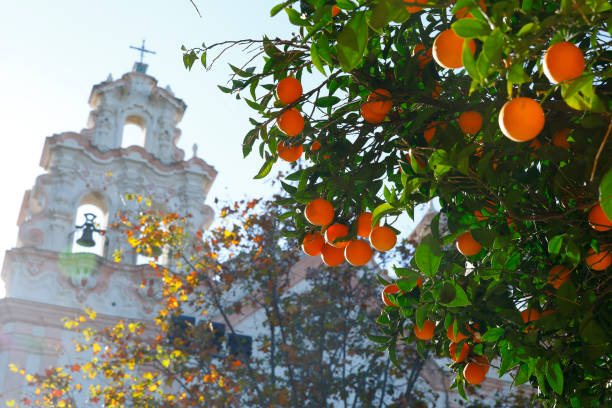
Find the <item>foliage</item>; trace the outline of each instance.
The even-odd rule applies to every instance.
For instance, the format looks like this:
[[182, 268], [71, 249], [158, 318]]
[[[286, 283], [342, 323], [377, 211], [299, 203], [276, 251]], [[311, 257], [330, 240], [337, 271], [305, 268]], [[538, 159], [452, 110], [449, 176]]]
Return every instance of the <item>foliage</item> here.
[[[312, 229], [303, 216], [304, 204], [321, 196], [334, 203], [337, 221], [349, 225], [361, 211], [372, 210], [376, 220], [399, 214], [413, 215], [415, 206], [437, 198], [447, 221], [449, 233], [440, 233], [439, 218], [433, 219], [431, 235], [419, 245], [415, 258], [405, 260], [396, 269], [397, 276], [424, 274], [423, 288], [408, 287], [397, 299], [401, 307], [383, 309], [381, 327], [390, 356], [399, 344], [415, 342], [412, 325], [426, 319], [439, 322], [432, 342], [418, 342], [418, 349], [448, 355], [446, 330], [453, 321], [479, 325], [484, 342], [469, 340], [473, 356], [486, 355], [500, 375], [510, 372], [516, 385], [528, 382], [539, 389], [539, 398], [551, 406], [602, 406], [611, 399], [610, 274], [590, 268], [584, 261], [587, 250], [606, 251], [612, 246], [611, 234], [590, 228], [586, 212], [598, 202], [612, 219], [612, 172], [610, 75], [612, 8], [607, 0], [519, 1], [429, 1], [420, 12], [408, 13], [402, 0], [337, 0], [340, 13], [332, 17], [332, 0], [288, 0], [272, 8], [271, 15], [284, 12], [298, 33], [292, 38], [235, 41], [184, 50], [185, 66], [191, 69], [198, 59], [206, 67], [207, 55], [235, 45], [259, 46], [258, 53], [242, 67], [231, 66], [234, 73], [230, 86], [219, 89], [243, 98], [256, 113], [242, 146], [245, 157], [256, 147], [264, 162], [256, 179], [268, 174], [277, 160], [277, 143], [305, 144], [306, 160], [282, 183], [290, 198], [282, 201], [288, 208], [280, 217], [293, 219], [294, 227], [285, 236], [301, 238]], [[538, 100], [546, 115], [545, 126], [533, 143], [517, 143], [501, 135], [497, 115], [506, 101], [520, 95]], [[412, 55], [417, 44], [429, 49], [439, 32], [451, 28], [463, 38], [476, 40], [477, 50], [473, 57], [466, 45], [462, 52], [465, 70], [444, 70], [433, 62], [421, 64], [422, 54]], [[549, 46], [565, 39], [579, 46], [586, 59], [585, 72], [576, 79], [552, 85], [542, 73], [542, 57]], [[393, 108], [382, 123], [363, 122], [359, 112], [369, 93], [380, 88], [391, 91]], [[306, 127], [300, 135], [288, 139], [273, 123], [282, 112], [295, 107], [306, 117]], [[305, 90], [301, 98], [286, 106], [275, 99], [275, 83], [289, 75], [301, 80]], [[448, 247], [466, 229], [484, 248], [468, 259]], [[456, 123], [460, 112], [478, 111], [484, 119], [481, 132], [465, 136]], [[554, 289], [547, 274], [553, 265], [564, 265], [572, 271], [568, 282]], [[553, 313], [525, 326], [519, 311], [527, 307]], [[570, 128], [569, 149], [552, 143], [555, 133]], [[451, 366], [458, 373], [453, 386], [464, 392], [463, 362]], [[440, 124], [430, 145], [422, 133], [435, 122]], [[456, 19], [452, 13], [466, 6], [474, 18]], [[316, 152], [307, 149], [316, 141], [322, 145]]]

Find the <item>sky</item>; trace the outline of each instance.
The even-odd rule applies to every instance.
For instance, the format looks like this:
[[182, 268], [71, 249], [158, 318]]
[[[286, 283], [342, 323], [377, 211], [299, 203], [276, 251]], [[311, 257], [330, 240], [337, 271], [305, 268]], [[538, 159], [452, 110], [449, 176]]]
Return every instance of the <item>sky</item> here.
[[293, 29], [283, 12], [272, 19], [269, 12], [278, 0], [235, 0], [231, 2], [194, 0], [201, 13], [201, 18], [189, 0], [109, 0], [94, 2], [78, 0], [40, 1], [15, 1], [5, 4], [0, 15], [0, 170], [2, 174], [3, 199], [0, 203], [0, 263], [4, 257], [4, 252], [15, 245], [17, 236], [16, 222], [24, 192], [32, 187], [36, 177], [44, 172], [39, 163], [45, 137], [65, 131], [79, 131], [86, 128], [90, 108], [87, 102], [92, 86], [105, 80], [110, 73], [115, 80], [130, 71], [139, 54], [128, 46], [140, 46], [144, 38], [147, 47], [157, 54], [144, 56], [149, 65], [148, 74], [156, 78], [160, 87], [170, 85], [175, 95], [185, 101], [188, 107], [179, 128], [183, 131], [178, 144], [191, 158], [193, 143], [199, 144], [198, 155], [219, 172], [207, 200], [210, 204], [213, 197], [230, 200], [259, 196], [272, 191], [269, 181], [252, 180], [263, 162], [256, 153], [244, 160], [241, 151], [242, 138], [250, 128], [248, 120], [252, 110], [232, 96], [220, 92], [216, 85], [226, 85], [231, 72], [227, 64], [240, 65], [251, 56], [239, 48], [228, 52], [207, 72], [197, 63], [191, 72], [186, 70], [182, 61], [181, 44], [188, 48], [227, 40], [260, 39], [263, 35], [288, 37]]

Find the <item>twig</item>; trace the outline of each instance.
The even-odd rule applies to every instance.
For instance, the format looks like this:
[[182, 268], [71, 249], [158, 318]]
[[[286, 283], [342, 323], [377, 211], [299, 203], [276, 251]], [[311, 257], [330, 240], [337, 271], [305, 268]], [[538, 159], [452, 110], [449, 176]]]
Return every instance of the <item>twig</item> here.
[[612, 129], [612, 121], [610, 121], [606, 134], [602, 142], [596, 155], [591, 174], [590, 181], [591, 182], [593, 182], [595, 176], [597, 165], [605, 144], [609, 136]]
[[199, 16], [201, 18], [202, 16], [198, 8], [194, 2], [193, 0], [189, 0], [191, 4], [192, 4]]

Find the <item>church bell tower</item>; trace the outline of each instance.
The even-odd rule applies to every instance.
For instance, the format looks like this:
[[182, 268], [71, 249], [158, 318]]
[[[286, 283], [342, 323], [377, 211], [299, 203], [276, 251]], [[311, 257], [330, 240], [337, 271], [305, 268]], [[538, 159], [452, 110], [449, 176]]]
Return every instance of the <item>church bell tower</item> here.
[[[7, 364], [14, 363], [34, 372], [56, 363], [62, 351], [74, 348], [62, 326], [61, 317], [79, 314], [84, 308], [91, 307], [104, 319], [122, 318], [147, 320], [155, 317], [157, 302], [161, 299], [160, 284], [151, 278], [152, 268], [142, 265], [121, 231], [107, 227], [118, 222], [117, 211], [136, 210], [134, 202], [125, 200], [126, 193], [151, 196], [156, 210], [169, 211], [191, 216], [187, 234], [208, 228], [213, 218], [213, 210], [204, 202], [216, 175], [215, 169], [196, 156], [195, 145], [193, 156], [187, 160], [184, 151], [175, 145], [181, 133], [177, 127], [186, 109], [185, 103], [174, 95], [170, 88], [160, 88], [156, 79], [146, 74], [146, 65], [140, 61], [133, 70], [114, 81], [111, 76], [93, 87], [89, 99], [91, 109], [87, 128], [79, 132], [63, 132], [46, 138], [40, 162], [45, 172], [37, 177], [32, 188], [25, 193], [18, 219], [19, 230], [16, 247], [6, 252], [1, 276], [6, 286], [6, 297], [0, 301], [0, 390], [10, 390], [19, 386], [7, 372]], [[87, 239], [79, 241], [92, 247], [86, 248], [76, 242], [86, 228], [86, 213], [95, 216], [95, 229], [107, 231], [103, 236], [87, 231], [96, 241]], [[142, 145], [125, 146], [123, 131], [130, 126], [139, 128], [145, 134]], [[113, 261], [115, 250], [122, 250], [124, 255], [120, 263]]]

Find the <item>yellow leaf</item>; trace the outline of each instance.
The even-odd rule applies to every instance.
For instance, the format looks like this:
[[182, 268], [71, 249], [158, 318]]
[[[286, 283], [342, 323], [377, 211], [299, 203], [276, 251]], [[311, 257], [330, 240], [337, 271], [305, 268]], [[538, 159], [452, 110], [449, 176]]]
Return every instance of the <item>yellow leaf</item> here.
[[28, 374], [25, 377], [26, 381], [31, 382], [35, 381], [35, 379], [32, 375]]
[[152, 392], [156, 390], [157, 389], [157, 385], [155, 384], [150, 384], [148, 388], [149, 391]]
[[168, 358], [161, 360], [162, 365], [167, 369], [170, 364], [170, 360]]
[[61, 408], [66, 407], [66, 402], [64, 400], [60, 400], [59, 402], [58, 400], [57, 406]]
[[88, 315], [91, 320], [94, 320], [96, 318], [97, 314], [96, 312], [91, 309], [86, 309], [85, 311]]
[[113, 172], [112, 174], [112, 171], [107, 171], [105, 174], [106, 177], [108, 177], [112, 176]]
[[128, 328], [130, 332], [134, 333], [136, 329], [136, 325], [133, 323], [129, 323]]
[[10, 370], [14, 372], [18, 372], [18, 367], [14, 364], [10, 363], [12, 364], [9, 364], [9, 366]]
[[92, 347], [94, 354], [97, 354], [101, 349], [101, 348], [97, 343], [93, 343], [92, 346]]
[[8, 400], [10, 401], [6, 401], [6, 405], [9, 407], [11, 407], [15, 406], [15, 402], [16, 404], [15, 400]]

